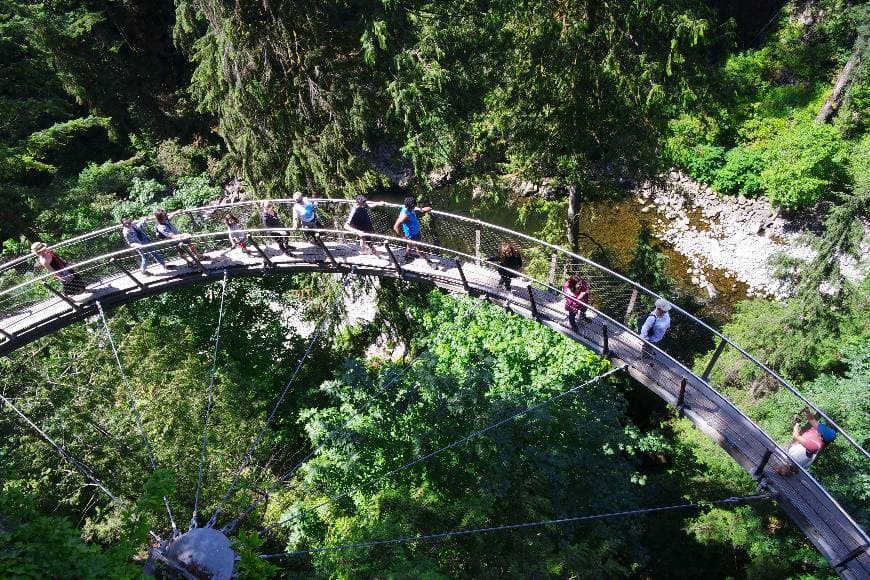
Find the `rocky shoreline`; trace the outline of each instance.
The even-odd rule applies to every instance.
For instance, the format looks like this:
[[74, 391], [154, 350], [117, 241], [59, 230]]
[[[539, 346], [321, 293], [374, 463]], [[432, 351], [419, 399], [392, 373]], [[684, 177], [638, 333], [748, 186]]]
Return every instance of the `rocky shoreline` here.
[[[635, 191], [638, 202], [642, 204], [640, 211], [655, 217], [652, 223], [656, 236], [687, 257], [692, 266], [689, 272], [693, 284], [706, 289], [712, 298], [719, 291], [707, 279], [704, 273], [709, 268], [724, 270], [726, 279], [739, 280], [748, 285], [747, 297], [763, 296], [781, 300], [790, 296], [794, 290], [786, 283], [773, 277], [769, 259], [779, 253], [804, 260], [812, 259], [815, 251], [800, 239], [805, 231], [820, 231], [820, 212], [807, 212], [799, 216], [785, 216], [764, 197], [748, 198], [741, 195], [721, 197], [712, 189], [675, 170], [665, 175], [664, 184], [645, 183]], [[862, 266], [844, 258], [842, 265], [845, 273], [851, 278], [860, 278]]]

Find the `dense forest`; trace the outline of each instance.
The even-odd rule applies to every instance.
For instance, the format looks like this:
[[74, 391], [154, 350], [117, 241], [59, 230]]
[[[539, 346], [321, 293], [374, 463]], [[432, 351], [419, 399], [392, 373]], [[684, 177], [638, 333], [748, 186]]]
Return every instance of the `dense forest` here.
[[[767, 266], [792, 288], [788, 299], [746, 298], [718, 325], [833, 416], [865, 447], [870, 439], [870, 281], [866, 276], [870, 178], [870, 4], [846, 0], [605, 2], [597, 0], [315, 0], [311, 2], [187, 0], [9, 0], [0, 6], [0, 263], [27, 254], [35, 240], [50, 244], [131, 217], [215, 202], [232, 190], [246, 199], [288, 198], [298, 189], [313, 197], [419, 196], [480, 214], [509, 206], [535, 236], [601, 261], [704, 317], [697, 299], [682, 293], [665, 273], [662, 249], [644, 226], [627, 260], [610, 254], [581, 230], [578, 216], [587, 203], [613, 203], [674, 168], [726, 198], [764, 198], [796, 223], [806, 216], [807, 259], [783, 255]], [[829, 578], [837, 574], [774, 502], [714, 506], [713, 500], [756, 493], [756, 482], [707, 436], [640, 385], [612, 370], [609, 361], [546, 328], [490, 305], [400, 281], [302, 274], [226, 281], [150, 297], [111, 312], [107, 323], [91, 318], [0, 358], [0, 392], [118, 497], [113, 501], [4, 405], [0, 409], [0, 573], [3, 578], [139, 577], [155, 537], [168, 532], [167, 505], [185, 530], [197, 497], [200, 524], [218, 508], [232, 527], [241, 578], [316, 577], [668, 577]], [[728, 351], [710, 379], [767, 431], [785, 444], [799, 403]], [[870, 521], [870, 480], [865, 456], [839, 441], [813, 464], [813, 472], [866, 530]], [[261, 559], [268, 554], [690, 502], [705, 505], [688, 511]], [[582, 384], [566, 398], [407, 469], [392, 471], [510, 414]], [[675, 333], [671, 347], [694, 357], [700, 374], [714, 347]], [[555, 195], [530, 199], [515, 195], [517, 183], [547, 184]], [[197, 484], [205, 412], [211, 415], [202, 488]], [[356, 299], [374, 302], [372, 319], [349, 323]], [[843, 272], [844, 260], [858, 263], [857, 276]]]

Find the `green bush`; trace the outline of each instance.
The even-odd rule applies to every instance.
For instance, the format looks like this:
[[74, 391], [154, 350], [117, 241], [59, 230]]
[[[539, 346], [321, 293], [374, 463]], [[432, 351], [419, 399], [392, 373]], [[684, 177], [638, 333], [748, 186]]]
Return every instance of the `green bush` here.
[[92, 195], [100, 193], [125, 194], [131, 186], [133, 178], [141, 178], [145, 171], [143, 167], [133, 165], [126, 161], [116, 162], [108, 161], [102, 164], [90, 163], [80, 172], [76, 187], [77, 191], [85, 195]]
[[221, 188], [211, 184], [210, 179], [207, 173], [203, 173], [197, 176], [181, 177], [178, 181], [178, 185], [176, 190], [172, 197], [174, 207], [193, 207], [205, 205], [209, 202], [219, 198], [221, 195]]
[[728, 151], [724, 156], [725, 164], [717, 172], [712, 184], [717, 191], [724, 193], [741, 193], [752, 196], [759, 194], [762, 190], [762, 185], [760, 174], [764, 167], [762, 154], [755, 150], [742, 146], [738, 146]]
[[725, 151], [724, 147], [713, 145], [698, 145], [691, 150], [690, 154], [683, 164], [684, 169], [693, 177], [699, 181], [709, 184], [713, 182], [718, 172], [724, 163]]
[[821, 199], [828, 193], [845, 182], [845, 171], [846, 149], [839, 133], [833, 126], [806, 121], [795, 124], [772, 139], [765, 149], [765, 168], [760, 174], [761, 181], [773, 204], [790, 208], [797, 208], [811, 204]]
[[151, 179], [143, 179], [138, 177], [134, 177], [131, 182], [129, 189], [129, 195], [126, 200], [115, 205], [112, 209], [112, 214], [117, 222], [122, 216], [135, 217], [140, 217], [150, 213], [156, 203], [159, 199], [161, 193], [165, 191], [166, 187], [158, 181]]

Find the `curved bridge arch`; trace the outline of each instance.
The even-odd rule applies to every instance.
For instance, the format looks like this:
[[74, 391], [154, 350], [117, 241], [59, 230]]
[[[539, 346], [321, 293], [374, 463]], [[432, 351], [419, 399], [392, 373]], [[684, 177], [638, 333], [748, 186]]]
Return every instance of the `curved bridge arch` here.
[[[552, 329], [627, 367], [630, 375], [676, 408], [725, 450], [742, 468], [776, 494], [780, 505], [839, 573], [846, 578], [870, 578], [870, 538], [815, 478], [802, 469], [793, 477], [783, 477], [773, 468], [792, 461], [771, 437], [709, 383], [709, 373], [724, 348], [735, 348], [742, 356], [808, 403], [791, 385], [712, 328], [675, 306], [674, 324], [690, 324], [719, 339], [719, 346], [700, 377], [690, 370], [690, 361], [681, 362], [658, 348], [653, 361], [641, 360], [642, 340], [621, 321], [635, 306], [658, 296], [627, 279], [588, 260], [525, 235], [464, 217], [436, 211], [424, 228], [424, 241], [416, 244], [425, 257], [403, 264], [405, 241], [390, 236], [368, 235], [367, 240], [378, 247], [375, 253], [360, 253], [357, 234], [340, 229], [348, 202], [344, 200], [318, 200], [326, 222], [318, 237], [292, 241], [296, 249], [287, 256], [271, 243], [279, 232], [253, 227], [245, 228], [256, 251], [249, 257], [238, 250], [228, 251], [226, 230], [213, 231], [227, 213], [234, 213], [245, 226], [257, 221], [258, 201], [184, 210], [182, 219], [196, 242], [212, 259], [206, 262], [174, 260], [178, 268], [148, 277], [134, 272], [140, 260], [139, 250], [123, 247], [117, 226], [106, 228], [54, 245], [67, 260], [76, 260], [75, 269], [88, 284], [87, 292], [69, 299], [51, 287], [52, 274], [32, 275], [33, 257], [22, 257], [0, 267], [0, 315], [0, 355], [7, 355], [23, 345], [94, 314], [98, 303], [109, 308], [184, 286], [212, 281], [223, 276], [257, 276], [270, 273], [319, 272], [395, 277], [436, 286], [446, 290], [480, 296]], [[562, 271], [580, 270], [590, 281], [595, 297], [587, 320], [576, 333], [564, 323], [563, 295], [553, 284], [560, 267]], [[528, 274], [518, 272], [510, 292], [498, 287], [499, 274], [482, 257], [502, 240], [518, 245], [526, 258]], [[377, 231], [387, 231], [399, 206], [382, 203], [371, 210]], [[161, 251], [169, 261], [176, 249], [164, 241], [151, 244], [145, 250]], [[845, 432], [843, 436], [867, 457], [867, 452]], [[288, 200], [272, 200], [283, 210], [292, 203]], [[280, 233], [299, 238], [299, 232], [283, 229]]]

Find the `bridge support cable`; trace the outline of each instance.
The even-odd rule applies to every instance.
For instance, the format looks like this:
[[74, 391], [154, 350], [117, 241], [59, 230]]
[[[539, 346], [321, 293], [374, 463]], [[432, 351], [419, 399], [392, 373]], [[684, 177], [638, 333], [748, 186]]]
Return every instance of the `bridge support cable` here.
[[[419, 353], [401, 369], [393, 374], [375, 394], [370, 397], [359, 410], [352, 414], [350, 418], [323, 437], [315, 447], [289, 470], [278, 478], [266, 491], [266, 495], [253, 501], [245, 511], [226, 525], [221, 531], [226, 534], [231, 533], [239, 523], [255, 509], [264, 502], [269, 493], [279, 488], [281, 484], [285, 483], [305, 464], [339, 433], [347, 429], [351, 422], [370, 408], [378, 398], [396, 384], [400, 379], [404, 377], [411, 368], [425, 357], [431, 356], [431, 350], [427, 348]], [[463, 315], [463, 319], [467, 318], [474, 314], [483, 302], [478, 302]]]
[[230, 485], [226, 491], [218, 506], [206, 525], [208, 527], [213, 527], [223, 509], [224, 505], [232, 496], [239, 481], [243, 471], [251, 461], [254, 452], [260, 445], [267, 429], [274, 418], [290, 387], [294, 382], [306, 359], [307, 359], [319, 337], [323, 334], [322, 326], [319, 325], [314, 332], [306, 350], [298, 362], [291, 377], [285, 386], [268, 417], [266, 422], [251, 445], [247, 449]]
[[[129, 401], [130, 407], [137, 425], [138, 430], [144, 446], [153, 472], [156, 472], [157, 466], [154, 456], [153, 451], [143, 425], [140, 413], [136, 404], [135, 398], [122, 364], [120, 360], [119, 354], [108, 325], [104, 310], [100, 301], [95, 301], [101, 319], [106, 336], [113, 353], [115, 362]], [[179, 532], [167, 497], [163, 496], [163, 501], [172, 530], [173, 537], [179, 536]]]
[[[304, 508], [294, 516], [278, 523], [278, 525], [283, 525], [297, 519], [303, 514], [319, 509], [349, 496], [354, 493], [384, 480], [398, 473], [434, 457], [445, 451], [452, 449], [490, 431], [574, 393], [605, 378], [627, 369], [627, 364], [623, 366], [611, 369], [581, 384], [561, 392], [539, 403], [532, 405], [488, 425], [427, 454], [419, 455], [401, 466], [362, 483], [357, 486], [336, 495], [310, 508]], [[276, 526], [269, 526], [260, 532], [260, 536], [267, 533]]]
[[752, 501], [769, 500], [772, 496], [768, 494], [733, 497], [701, 503], [690, 503], [650, 508], [642, 508], [617, 512], [563, 518], [479, 528], [468, 528], [423, 535], [409, 536], [333, 546], [301, 550], [281, 553], [260, 555], [260, 558], [265, 560], [295, 557], [320, 553], [394, 544], [435, 540], [491, 532], [541, 527], [607, 519], [611, 519], [667, 512], [702, 509], [714, 505], [736, 505]]
[[210, 417], [213, 404], [213, 391], [216, 378], [217, 363], [224, 312], [225, 299], [228, 279], [227, 271], [225, 269], [221, 289], [220, 303], [214, 343], [213, 358], [209, 382], [200, 457], [196, 484], [193, 510], [189, 526], [189, 531], [197, 527], [198, 510], [202, 479], [207, 448], [207, 440]]
[[0, 401], [11, 409], [44, 440], [56, 450], [61, 457], [69, 463], [77, 470], [88, 480], [108, 497], [114, 503], [123, 510], [127, 509], [124, 503], [120, 500], [94, 475], [92, 471], [55, 441], [32, 421], [7, 398], [0, 392]]

